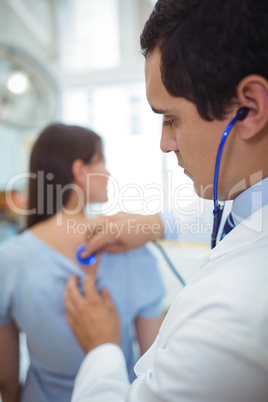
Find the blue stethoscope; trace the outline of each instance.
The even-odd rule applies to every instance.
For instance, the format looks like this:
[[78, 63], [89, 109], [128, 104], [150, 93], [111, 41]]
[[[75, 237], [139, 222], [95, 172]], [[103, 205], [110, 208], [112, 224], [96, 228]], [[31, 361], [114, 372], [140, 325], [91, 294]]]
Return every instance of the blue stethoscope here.
[[[243, 120], [247, 115], [250, 110], [246, 107], [241, 107], [238, 111], [235, 117], [231, 121], [226, 128], [221, 138], [218, 149], [214, 173], [213, 190], [213, 200], [214, 204], [213, 215], [213, 226], [211, 238], [211, 248], [213, 249], [216, 245], [216, 241], [221, 221], [224, 204], [219, 205], [218, 196], [218, 186], [220, 165], [222, 156], [223, 149], [230, 131], [238, 120]], [[162, 254], [171, 270], [176, 276], [179, 280], [184, 287], [187, 283], [172, 263], [165, 251], [162, 247], [158, 242], [154, 242], [154, 243]]]
[[97, 258], [95, 254], [90, 255], [86, 257], [82, 257], [81, 253], [82, 254], [87, 248], [88, 246], [87, 244], [83, 244], [79, 246], [76, 251], [75, 256], [78, 263], [83, 266], [89, 266], [95, 264], [97, 260]]
[[[250, 110], [246, 107], [241, 107], [238, 111], [235, 117], [234, 117], [226, 128], [221, 138], [218, 149], [214, 173], [213, 190], [213, 200], [214, 204], [213, 215], [213, 226], [211, 238], [211, 246], [212, 250], [216, 245], [216, 241], [221, 221], [224, 204], [220, 204], [218, 200], [218, 186], [220, 165], [222, 156], [223, 149], [230, 131], [238, 120], [243, 120], [247, 115]], [[184, 287], [187, 285], [185, 280], [174, 266], [167, 254], [161, 245], [157, 242], [152, 242], [158, 249], [161, 253], [170, 268], [175, 275]], [[94, 253], [86, 258], [81, 257], [81, 253], [87, 248], [87, 244], [83, 244], [77, 249], [76, 254], [76, 258], [79, 263], [84, 266], [88, 266], [94, 264], [96, 261], [96, 257]]]
[[226, 128], [221, 138], [217, 154], [215, 168], [214, 172], [213, 193], [213, 200], [214, 204], [213, 215], [213, 226], [211, 238], [211, 246], [212, 250], [216, 245], [216, 241], [221, 221], [224, 204], [220, 205], [218, 199], [218, 186], [220, 165], [222, 156], [223, 149], [230, 131], [238, 120], [243, 120], [247, 115], [250, 110], [246, 107], [241, 107], [238, 111], [235, 117], [234, 117]]

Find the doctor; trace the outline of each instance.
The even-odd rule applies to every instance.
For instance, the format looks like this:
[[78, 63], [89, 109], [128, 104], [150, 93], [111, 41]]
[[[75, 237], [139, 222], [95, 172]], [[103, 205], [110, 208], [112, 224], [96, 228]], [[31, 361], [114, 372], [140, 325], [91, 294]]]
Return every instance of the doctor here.
[[161, 151], [175, 153], [179, 164], [193, 181], [197, 194], [204, 198], [212, 198], [215, 160], [222, 133], [241, 107], [249, 109], [246, 117], [236, 122], [229, 135], [223, 153], [219, 175], [218, 194], [220, 200], [234, 199], [232, 214], [225, 229], [224, 237], [217, 246], [200, 260], [200, 271], [179, 295], [165, 318], [155, 343], [136, 365], [137, 380], [130, 386], [127, 380], [126, 368], [119, 342], [119, 329], [117, 313], [107, 292], [98, 294], [91, 278], [85, 280], [85, 299], [79, 292], [75, 278], [70, 279], [66, 289], [65, 299], [68, 321], [86, 354], [76, 380], [72, 402], [117, 402], [121, 401], [136, 402], [267, 402], [268, 398], [268, 166], [268, 2], [261, 0], [159, 0], [142, 33], [141, 44], [145, 59], [145, 73], [147, 97], [153, 111], [163, 115]]

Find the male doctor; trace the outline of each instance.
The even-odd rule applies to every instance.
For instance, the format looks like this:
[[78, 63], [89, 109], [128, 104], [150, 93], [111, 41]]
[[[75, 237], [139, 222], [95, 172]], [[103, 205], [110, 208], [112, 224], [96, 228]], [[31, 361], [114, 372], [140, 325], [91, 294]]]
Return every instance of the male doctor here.
[[[225, 229], [224, 238], [208, 253], [200, 259], [200, 271], [178, 296], [167, 314], [155, 343], [138, 362], [135, 369], [138, 378], [129, 386], [124, 358], [120, 348], [118, 319], [115, 307], [107, 292], [98, 293], [91, 278], [85, 280], [85, 298], [79, 291], [75, 278], [71, 279], [67, 285], [65, 297], [68, 321], [86, 354], [76, 380], [72, 402], [125, 402], [268, 402], [268, 396], [268, 12], [268, 0], [159, 0], [146, 24], [141, 37], [141, 44], [145, 59], [145, 71], [147, 98], [152, 110], [163, 115], [161, 151], [176, 153], [178, 164], [193, 181], [196, 193], [205, 198], [212, 198], [214, 168], [219, 142], [226, 127], [241, 107], [247, 108], [247, 115], [234, 125], [224, 147], [219, 176], [218, 194], [220, 200], [233, 200], [232, 214]], [[130, 236], [121, 236], [120, 243], [131, 243]]]

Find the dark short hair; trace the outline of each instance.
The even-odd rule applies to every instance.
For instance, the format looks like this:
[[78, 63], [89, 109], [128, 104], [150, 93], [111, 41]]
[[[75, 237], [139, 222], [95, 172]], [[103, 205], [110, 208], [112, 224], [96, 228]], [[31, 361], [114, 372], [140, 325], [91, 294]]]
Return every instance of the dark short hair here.
[[152, 13], [145, 25], [141, 37], [141, 48], [146, 58], [158, 45], [161, 52], [161, 67], [162, 79], [166, 89], [172, 96], [185, 98], [195, 103], [200, 116], [207, 120], [215, 119], [223, 119], [230, 105], [236, 96], [236, 88], [241, 79], [250, 74], [258, 74], [268, 79], [268, 0], [158, 0]]
[[45, 128], [38, 137], [32, 149], [30, 160], [30, 173], [32, 174], [29, 180], [28, 193], [28, 208], [30, 211], [35, 209], [37, 213], [31, 213], [27, 218], [27, 226], [28, 228], [39, 222], [43, 221], [52, 216], [64, 207], [68, 201], [71, 193], [71, 189], [67, 189], [63, 194], [62, 200], [57, 197], [56, 187], [60, 185], [62, 187], [69, 185], [73, 182], [72, 165], [75, 160], [80, 159], [85, 163], [89, 163], [92, 157], [97, 153], [103, 154], [102, 140], [96, 133], [88, 129], [79, 126], [54, 123]]

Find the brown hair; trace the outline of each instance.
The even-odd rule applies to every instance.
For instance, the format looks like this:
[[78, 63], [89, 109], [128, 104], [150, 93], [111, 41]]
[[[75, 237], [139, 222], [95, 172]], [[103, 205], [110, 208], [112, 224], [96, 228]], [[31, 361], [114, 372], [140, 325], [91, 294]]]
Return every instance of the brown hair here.
[[145, 25], [141, 37], [141, 48], [146, 58], [158, 45], [161, 52], [161, 68], [162, 80], [168, 93], [175, 97], [182, 97], [191, 101], [195, 104], [201, 117], [206, 120], [223, 119], [235, 97], [238, 83], [246, 76], [252, 74], [258, 74], [268, 80], [268, 54], [267, 50], [268, 36], [268, 0], [158, 0], [151, 15]]
[[75, 160], [80, 159], [85, 163], [89, 163], [94, 154], [98, 153], [102, 154], [102, 142], [100, 137], [94, 132], [83, 127], [54, 123], [45, 128], [41, 133], [34, 145], [31, 153], [30, 164], [30, 173], [28, 193], [28, 206], [29, 214], [27, 218], [27, 226], [28, 228], [39, 222], [43, 221], [52, 216], [65, 206], [71, 194], [71, 189], [67, 189], [62, 195], [62, 198], [57, 196], [56, 188], [60, 185], [62, 187], [69, 185], [73, 182], [72, 165]]

